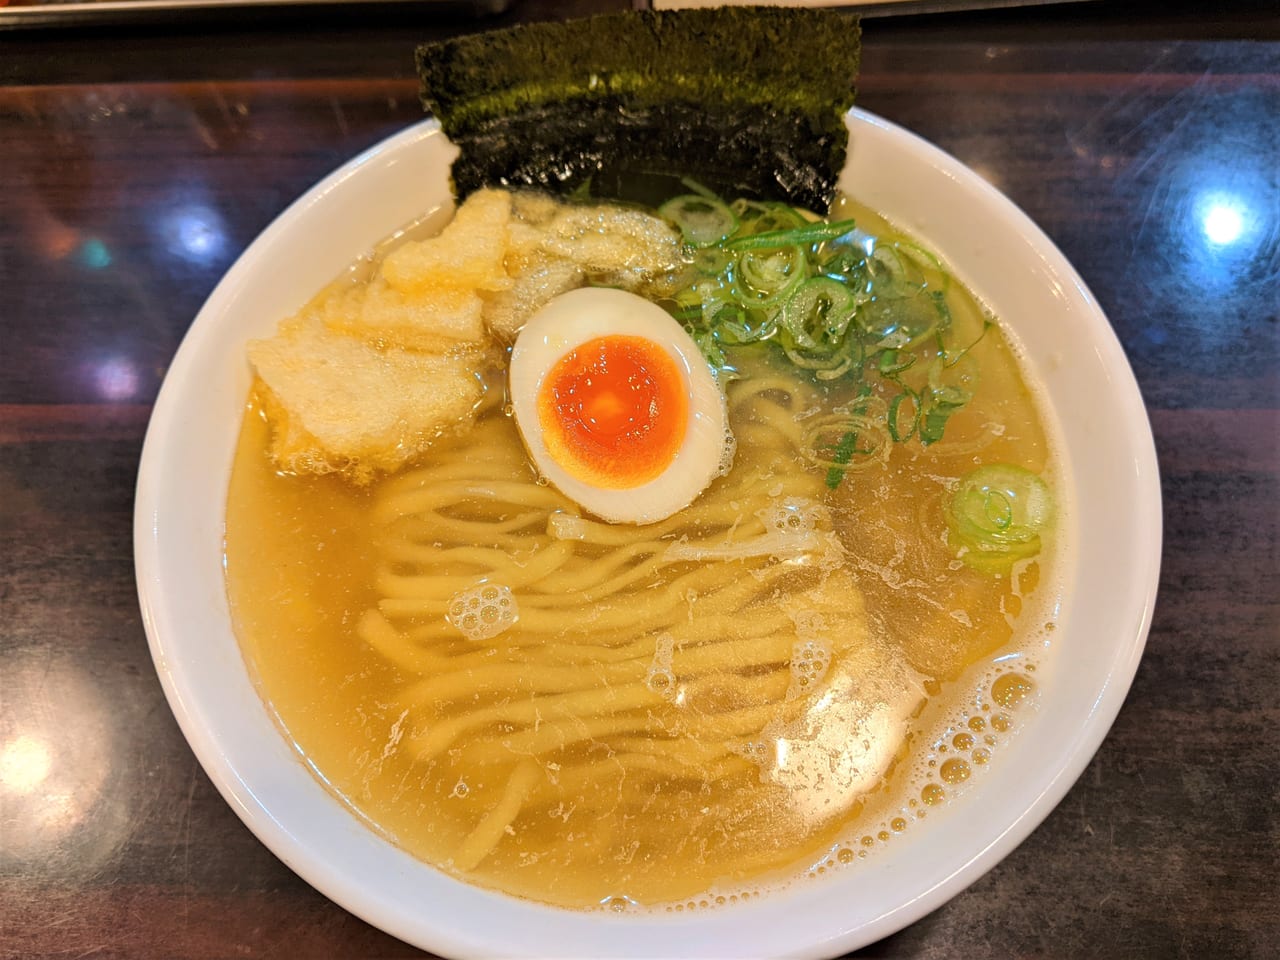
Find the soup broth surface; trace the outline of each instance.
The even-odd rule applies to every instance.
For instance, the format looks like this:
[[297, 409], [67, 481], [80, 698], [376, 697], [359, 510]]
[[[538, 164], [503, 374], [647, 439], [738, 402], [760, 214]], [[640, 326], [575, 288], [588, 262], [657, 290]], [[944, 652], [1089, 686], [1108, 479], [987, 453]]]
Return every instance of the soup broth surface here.
[[[1041, 648], [1056, 589], [1057, 541], [1001, 577], [969, 568], [948, 543], [945, 504], [959, 478], [983, 463], [1014, 463], [1052, 479], [1057, 468], [1046, 428], [1009, 341], [961, 284], [951, 282], [946, 295], [958, 341], [968, 343], [973, 395], [936, 443], [896, 442], [828, 487], [826, 473], [800, 455], [808, 423], [857, 399], [813, 380], [765, 350], [734, 360], [741, 376], [727, 384], [728, 411], [738, 450], [731, 470], [682, 513], [646, 528], [597, 522], [534, 474], [505, 403], [501, 372], [492, 373], [483, 411], [471, 432], [438, 441], [420, 460], [364, 486], [336, 476], [284, 476], [269, 458], [270, 428], [259, 395], [249, 399], [229, 490], [226, 529], [227, 581], [239, 638], [264, 700], [298, 752], [329, 791], [380, 833], [422, 860], [485, 887], [570, 908], [715, 904], [805, 872], [854, 862], [976, 776], [1033, 686], [1034, 668], [996, 668], [996, 659]], [[490, 638], [469, 638], [457, 627], [460, 605], [470, 600], [516, 622]], [[900, 237], [872, 212], [846, 201], [839, 211], [885, 241]]]

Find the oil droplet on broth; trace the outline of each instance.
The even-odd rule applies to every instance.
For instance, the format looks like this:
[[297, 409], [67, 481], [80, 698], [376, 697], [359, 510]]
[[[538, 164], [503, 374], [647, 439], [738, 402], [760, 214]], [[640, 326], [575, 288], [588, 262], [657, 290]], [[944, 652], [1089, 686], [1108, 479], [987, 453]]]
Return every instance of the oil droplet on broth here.
[[957, 750], [968, 750], [972, 748], [974, 744], [974, 739], [972, 735], [968, 733], [961, 732], [956, 734], [953, 738], [952, 743]]
[[890, 823], [891, 829], [896, 832], [901, 832], [906, 829], [907, 825], [906, 819], [901, 817], [895, 817]]
[[943, 763], [939, 775], [944, 782], [954, 784], [964, 782], [970, 775], [970, 768], [967, 762], [958, 758], [952, 758]]
[[853, 850], [847, 847], [839, 850], [837, 857], [840, 863], [845, 864], [851, 863], [855, 858], [855, 854]]
[[974, 764], [986, 764], [990, 759], [991, 755], [989, 750], [985, 748], [977, 748], [972, 752], [971, 757]]
[[921, 798], [924, 803], [931, 806], [942, 802], [945, 798], [945, 793], [940, 785], [932, 783], [925, 785], [921, 791]]
[[997, 678], [993, 683], [991, 689], [992, 699], [1002, 707], [1011, 708], [1015, 707], [1026, 699], [1031, 693], [1034, 688], [1034, 683], [1029, 677], [1019, 673], [1008, 673]]
[[992, 717], [991, 724], [992, 728], [997, 731], [1002, 733], [1008, 731], [1011, 724], [1010, 718], [1004, 714], [998, 714]]

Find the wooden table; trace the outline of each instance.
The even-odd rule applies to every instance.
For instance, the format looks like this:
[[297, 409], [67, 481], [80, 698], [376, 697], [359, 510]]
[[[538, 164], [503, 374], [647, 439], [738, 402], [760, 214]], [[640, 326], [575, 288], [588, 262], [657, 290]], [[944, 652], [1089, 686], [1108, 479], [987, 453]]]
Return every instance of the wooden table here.
[[[382, 957], [418, 955], [316, 894], [256, 841], [206, 779], [171, 718], [149, 657], [135, 597], [130, 529], [135, 472], [150, 405], [174, 351], [202, 301], [243, 247], [296, 195], [348, 157], [419, 118], [409, 49], [415, 40], [480, 26], [418, 10], [296, 16], [287, 23], [0, 34], [0, 774], [0, 957]], [[1068, 798], [1016, 852], [947, 906], [861, 955], [893, 957], [1268, 957], [1278, 955], [1280, 675], [1280, 26], [1274, 13], [1238, 11], [1204, 24], [1130, 5], [1128, 18], [1110, 8], [869, 22], [860, 103], [932, 140], [990, 179], [1048, 232], [1087, 280], [1123, 342], [1150, 410], [1163, 480], [1165, 536], [1161, 590], [1146, 655], [1115, 729]], [[547, 4], [524, 4], [514, 16], [545, 16]]]

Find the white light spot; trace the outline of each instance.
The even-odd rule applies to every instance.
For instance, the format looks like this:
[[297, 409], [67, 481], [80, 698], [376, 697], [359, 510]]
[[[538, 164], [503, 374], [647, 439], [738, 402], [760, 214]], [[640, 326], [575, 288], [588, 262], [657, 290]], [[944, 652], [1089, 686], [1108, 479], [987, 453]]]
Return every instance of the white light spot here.
[[94, 379], [99, 392], [103, 398], [109, 401], [122, 401], [133, 397], [138, 389], [139, 379], [136, 368], [125, 358], [112, 357], [94, 366]]
[[1234, 206], [1219, 202], [1210, 205], [1203, 218], [1203, 228], [1206, 238], [1215, 245], [1223, 246], [1237, 241], [1243, 232], [1244, 220], [1240, 210]]
[[27, 735], [21, 735], [5, 745], [0, 754], [0, 786], [8, 792], [23, 794], [31, 792], [47, 778], [52, 767], [52, 759], [49, 748], [44, 742]]
[[190, 261], [201, 263], [216, 260], [224, 251], [227, 244], [223, 219], [214, 209], [202, 204], [190, 204], [176, 209], [162, 222], [161, 231], [166, 244], [170, 251]]

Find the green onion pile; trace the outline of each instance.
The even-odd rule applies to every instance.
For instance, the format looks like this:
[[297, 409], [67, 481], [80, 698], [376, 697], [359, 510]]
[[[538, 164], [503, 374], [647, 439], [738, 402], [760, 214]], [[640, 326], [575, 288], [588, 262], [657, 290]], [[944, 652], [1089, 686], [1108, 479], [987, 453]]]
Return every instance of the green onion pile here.
[[902, 241], [886, 243], [858, 229], [853, 220], [822, 221], [784, 204], [738, 199], [729, 204], [700, 185], [685, 181], [692, 193], [670, 199], [659, 211], [679, 227], [692, 256], [689, 278], [676, 294], [671, 312], [685, 326], [720, 377], [734, 377], [733, 354], [739, 348], [770, 344], [820, 384], [849, 389], [848, 415], [842, 428], [820, 430], [811, 458], [827, 467], [827, 485], [837, 487], [847, 471], [883, 452], [877, 434], [900, 444], [914, 438], [926, 446], [942, 439], [948, 419], [971, 399], [973, 374], [962, 361], [977, 340], [959, 347], [952, 342], [951, 315], [945, 298], [951, 279], [936, 257], [917, 245]]

